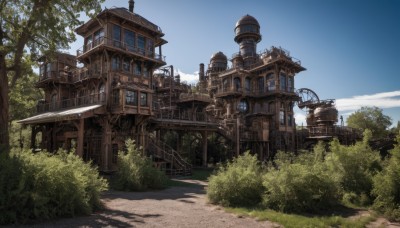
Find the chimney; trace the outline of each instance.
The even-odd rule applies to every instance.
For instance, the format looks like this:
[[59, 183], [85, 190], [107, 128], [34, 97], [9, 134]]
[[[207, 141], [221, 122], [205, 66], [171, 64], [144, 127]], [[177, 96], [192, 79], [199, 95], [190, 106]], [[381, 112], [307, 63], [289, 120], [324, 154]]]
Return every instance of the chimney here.
[[134, 4], [135, 4], [134, 0], [129, 0], [129, 10], [132, 14], [134, 9]]
[[200, 64], [199, 75], [199, 81], [203, 81], [205, 79], [204, 76], [205, 78], [204, 71], [204, 64], [202, 63]]

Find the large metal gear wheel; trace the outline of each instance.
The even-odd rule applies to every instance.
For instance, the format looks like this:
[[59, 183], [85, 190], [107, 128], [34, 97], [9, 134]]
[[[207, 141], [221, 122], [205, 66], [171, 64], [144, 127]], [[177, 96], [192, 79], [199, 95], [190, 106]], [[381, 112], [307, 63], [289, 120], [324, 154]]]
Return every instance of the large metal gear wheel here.
[[306, 88], [301, 88], [297, 90], [297, 93], [299, 97], [298, 106], [301, 109], [305, 108], [309, 108], [309, 107], [319, 103], [320, 101], [318, 96], [313, 90]]

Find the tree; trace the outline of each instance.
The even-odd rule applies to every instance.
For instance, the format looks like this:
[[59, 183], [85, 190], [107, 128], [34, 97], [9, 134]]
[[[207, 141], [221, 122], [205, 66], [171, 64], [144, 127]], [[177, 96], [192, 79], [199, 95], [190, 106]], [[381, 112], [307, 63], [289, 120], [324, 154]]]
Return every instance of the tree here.
[[[31, 59], [36, 60], [39, 54], [48, 54], [60, 49], [67, 49], [69, 43], [75, 39], [74, 29], [83, 23], [79, 20], [80, 12], [84, 12], [91, 17], [101, 9], [100, 4], [105, 0], [15, 0], [11, 1], [7, 0], [0, 0], [0, 151], [7, 151], [9, 147], [9, 92], [14, 86], [19, 78], [23, 77], [23, 62], [25, 54], [29, 52]], [[11, 81], [7, 78], [12, 74]]]
[[373, 138], [378, 138], [387, 136], [387, 131], [388, 127], [392, 125], [391, 118], [388, 116], [384, 115], [382, 109], [375, 107], [362, 107], [354, 113], [349, 116], [347, 120], [347, 126], [354, 128], [364, 130], [368, 129], [372, 131]]

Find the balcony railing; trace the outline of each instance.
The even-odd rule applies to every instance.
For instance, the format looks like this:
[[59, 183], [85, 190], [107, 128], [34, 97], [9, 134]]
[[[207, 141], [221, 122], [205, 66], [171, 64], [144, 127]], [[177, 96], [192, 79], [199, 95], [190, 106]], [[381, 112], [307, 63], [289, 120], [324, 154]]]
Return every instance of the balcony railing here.
[[207, 102], [211, 102], [212, 101], [209, 95], [208, 94], [194, 93], [182, 93], [181, 95], [180, 93], [179, 100], [180, 102], [196, 100]]
[[216, 95], [221, 97], [222, 96], [234, 95], [253, 96], [264, 96], [269, 95], [275, 93], [288, 93], [292, 94], [295, 93], [295, 89], [291, 87], [287, 87], [281, 90], [277, 90], [275, 86], [271, 86], [269, 87], [262, 88], [256, 89], [243, 89], [242, 87], [236, 88], [237, 87], [218, 88]]
[[105, 93], [100, 93], [102, 94], [94, 94], [86, 96], [69, 99], [65, 99], [56, 102], [40, 103], [37, 106], [37, 113], [40, 113], [52, 111], [59, 111], [74, 108], [87, 106], [92, 105], [101, 104], [105, 104], [106, 100], [105, 97]]
[[97, 47], [102, 46], [112, 47], [115, 48], [138, 55], [152, 59], [165, 62], [165, 56], [155, 53], [152, 51], [146, 50], [126, 43], [116, 40], [111, 39], [106, 37], [101, 37], [99, 38], [93, 42], [86, 45], [77, 50], [77, 56], [79, 57], [91, 50]]

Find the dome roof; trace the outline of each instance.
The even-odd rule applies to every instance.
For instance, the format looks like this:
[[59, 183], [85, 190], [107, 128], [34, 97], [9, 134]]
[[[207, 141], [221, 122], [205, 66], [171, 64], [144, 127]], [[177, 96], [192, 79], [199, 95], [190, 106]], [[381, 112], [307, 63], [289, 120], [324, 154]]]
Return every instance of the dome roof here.
[[260, 26], [257, 20], [253, 17], [247, 14], [247, 15], [244, 16], [238, 20], [235, 27], [236, 27], [244, 25], [256, 25], [257, 27], [261, 27]]
[[218, 60], [220, 61], [227, 62], [227, 58], [226, 55], [221, 52], [218, 52], [214, 54], [211, 56], [211, 61], [218, 61]]

